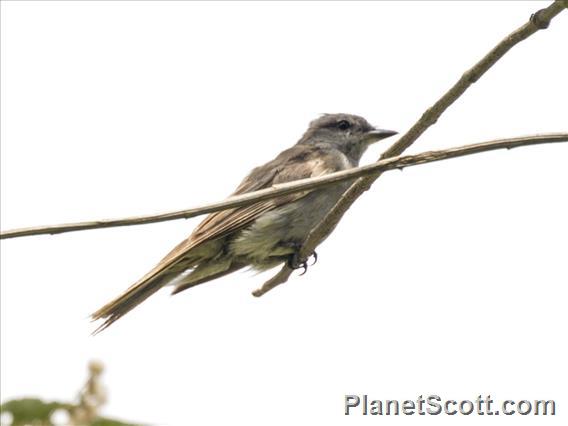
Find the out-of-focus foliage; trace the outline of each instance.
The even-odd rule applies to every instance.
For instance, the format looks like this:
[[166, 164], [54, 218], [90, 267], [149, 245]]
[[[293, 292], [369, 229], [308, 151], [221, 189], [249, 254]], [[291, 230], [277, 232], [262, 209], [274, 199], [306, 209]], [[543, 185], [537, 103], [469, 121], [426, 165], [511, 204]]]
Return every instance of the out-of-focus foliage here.
[[74, 426], [137, 426], [133, 423], [127, 423], [99, 416], [98, 413], [100, 408], [107, 400], [106, 392], [100, 380], [104, 368], [103, 364], [97, 361], [91, 361], [88, 366], [89, 372], [88, 378], [78, 395], [76, 403], [64, 403], [55, 401], [45, 402], [37, 398], [27, 398], [11, 400], [0, 405], [0, 412], [1, 426], [53, 426], [57, 425]]
[[[11, 420], [10, 426], [23, 426], [27, 425], [40, 426], [52, 426], [56, 424], [52, 419], [53, 414], [58, 410], [63, 410], [69, 414], [74, 408], [73, 404], [57, 402], [45, 402], [36, 398], [24, 398], [22, 399], [11, 400], [0, 405], [0, 415], [4, 416], [6, 412], [10, 414]], [[99, 417], [89, 424], [92, 426], [136, 426], [132, 423], [127, 423], [107, 418]], [[3, 422], [1, 426], [5, 426]]]
[[33, 398], [23, 398], [25, 399], [12, 400], [2, 404], [0, 407], [0, 412], [3, 416], [6, 413], [10, 413], [12, 417], [12, 421], [11, 425], [16, 426], [32, 424], [35, 425], [51, 425], [51, 415], [58, 409], [70, 410], [71, 405], [57, 402], [44, 402], [39, 399]]

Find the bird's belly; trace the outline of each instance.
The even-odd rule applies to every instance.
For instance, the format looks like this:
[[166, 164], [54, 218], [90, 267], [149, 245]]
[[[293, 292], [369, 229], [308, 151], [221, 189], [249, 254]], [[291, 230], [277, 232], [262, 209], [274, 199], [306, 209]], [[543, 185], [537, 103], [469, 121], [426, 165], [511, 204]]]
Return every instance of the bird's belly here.
[[294, 202], [264, 213], [249, 226], [240, 232], [231, 243], [230, 250], [233, 255], [244, 259], [254, 267], [260, 269], [274, 266], [282, 261], [295, 251], [294, 244], [301, 244], [310, 232], [325, 216], [338, 200], [350, 183], [343, 183], [314, 192]]

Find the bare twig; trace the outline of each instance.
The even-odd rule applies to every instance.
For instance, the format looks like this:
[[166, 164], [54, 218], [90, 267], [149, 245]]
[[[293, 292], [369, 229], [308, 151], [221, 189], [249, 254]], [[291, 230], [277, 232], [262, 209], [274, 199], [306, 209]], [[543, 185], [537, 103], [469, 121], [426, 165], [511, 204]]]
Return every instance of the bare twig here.
[[[460, 79], [430, 108], [423, 115], [405, 134], [382, 155], [381, 159], [399, 155], [412, 144], [432, 125], [436, 122], [445, 110], [453, 103], [474, 83], [513, 47], [539, 30], [547, 28], [552, 19], [567, 7], [567, 0], [557, 0], [550, 5], [534, 13], [527, 23], [511, 33], [500, 42], [476, 64], [464, 73]], [[300, 254], [300, 258], [306, 258], [314, 251], [317, 245], [331, 233], [344, 214], [361, 194], [370, 188], [373, 183], [383, 172], [379, 172], [360, 178], [346, 191], [338, 202], [317, 227], [309, 234], [302, 247]], [[268, 281], [252, 293], [256, 296], [261, 296], [276, 286], [285, 282], [293, 271], [285, 265], [277, 275], [278, 279]]]
[[275, 185], [271, 188], [248, 193], [230, 198], [224, 201], [214, 203], [203, 206], [181, 211], [156, 215], [56, 225], [16, 229], [6, 231], [0, 234], [2, 239], [44, 234], [53, 234], [90, 229], [134, 225], [164, 221], [182, 218], [187, 218], [221, 210], [249, 205], [262, 200], [273, 198], [283, 195], [317, 188], [329, 185], [345, 180], [353, 179], [373, 173], [406, 167], [492, 150], [522, 146], [549, 143], [564, 142], [568, 141], [568, 133], [554, 133], [497, 140], [436, 151], [401, 157], [393, 157], [368, 165], [318, 177], [299, 180], [285, 184]]

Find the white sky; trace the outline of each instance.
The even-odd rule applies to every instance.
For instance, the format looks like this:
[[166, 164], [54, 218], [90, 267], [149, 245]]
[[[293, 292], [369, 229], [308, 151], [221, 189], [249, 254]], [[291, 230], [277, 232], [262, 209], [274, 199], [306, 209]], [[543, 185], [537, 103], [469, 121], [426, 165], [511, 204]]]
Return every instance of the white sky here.
[[[90, 359], [103, 360], [110, 400], [103, 414], [160, 425], [212, 425], [367, 424], [388, 419], [343, 415], [344, 394], [369, 394], [372, 399], [412, 399], [435, 392], [443, 398], [472, 399], [483, 393], [498, 399], [554, 399], [562, 406], [567, 404], [567, 220], [568, 144], [484, 154], [388, 173], [354, 205], [335, 232], [319, 250], [319, 264], [259, 300], [249, 294], [270, 275], [236, 274], [174, 297], [164, 290], [97, 337], [87, 315], [131, 284], [190, 232], [201, 219], [2, 241], [1, 364], [2, 400], [25, 396], [70, 400], [81, 385]], [[383, 127], [404, 131], [485, 52], [547, 2], [366, 3], [2, 2], [2, 140], [1, 153], [2, 229], [176, 210], [224, 198], [251, 168], [267, 161], [298, 140], [310, 120], [325, 112], [354, 112]], [[510, 136], [566, 130], [568, 15], [566, 11], [545, 30], [519, 45], [481, 79], [408, 152], [417, 152]], [[423, 416], [420, 424], [455, 424], [451, 416]], [[375, 160], [387, 142], [370, 150], [363, 162]], [[502, 424], [517, 424], [519, 416], [501, 417]], [[560, 409], [555, 420], [566, 425], [566, 410]]]

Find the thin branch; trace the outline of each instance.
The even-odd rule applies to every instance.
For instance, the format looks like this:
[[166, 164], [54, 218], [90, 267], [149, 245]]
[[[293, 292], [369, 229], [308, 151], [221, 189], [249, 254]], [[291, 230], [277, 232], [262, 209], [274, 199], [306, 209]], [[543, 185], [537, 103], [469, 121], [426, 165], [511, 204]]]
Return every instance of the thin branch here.
[[256, 202], [292, 193], [315, 189], [342, 181], [361, 177], [374, 173], [407, 167], [492, 150], [538, 144], [568, 142], [568, 133], [554, 133], [496, 140], [447, 149], [400, 157], [393, 157], [364, 166], [313, 178], [299, 180], [288, 183], [276, 185], [270, 188], [232, 197], [226, 200], [186, 210], [156, 215], [56, 225], [16, 229], [6, 231], [0, 234], [2, 239], [45, 234], [53, 234], [90, 229], [134, 225], [192, 217], [225, 209], [246, 206]]
[[[553, 18], [568, 6], [568, 0], [557, 0], [549, 6], [536, 12], [530, 17], [529, 21], [506, 37], [500, 42], [476, 64], [464, 73], [460, 79], [430, 108], [423, 115], [406, 133], [381, 156], [380, 160], [399, 155], [415, 142], [429, 127], [435, 123], [446, 109], [452, 104], [474, 83], [482, 76], [513, 47], [539, 30], [547, 28]], [[359, 196], [369, 188], [382, 172], [378, 172], [371, 175], [359, 178], [343, 195], [338, 202], [317, 227], [313, 229], [304, 242], [300, 254], [300, 258], [307, 258], [324, 238], [332, 232], [344, 214]], [[261, 296], [276, 286], [285, 282], [293, 271], [285, 264], [280, 272], [272, 279], [264, 283], [262, 287], [254, 291], [252, 295]]]

